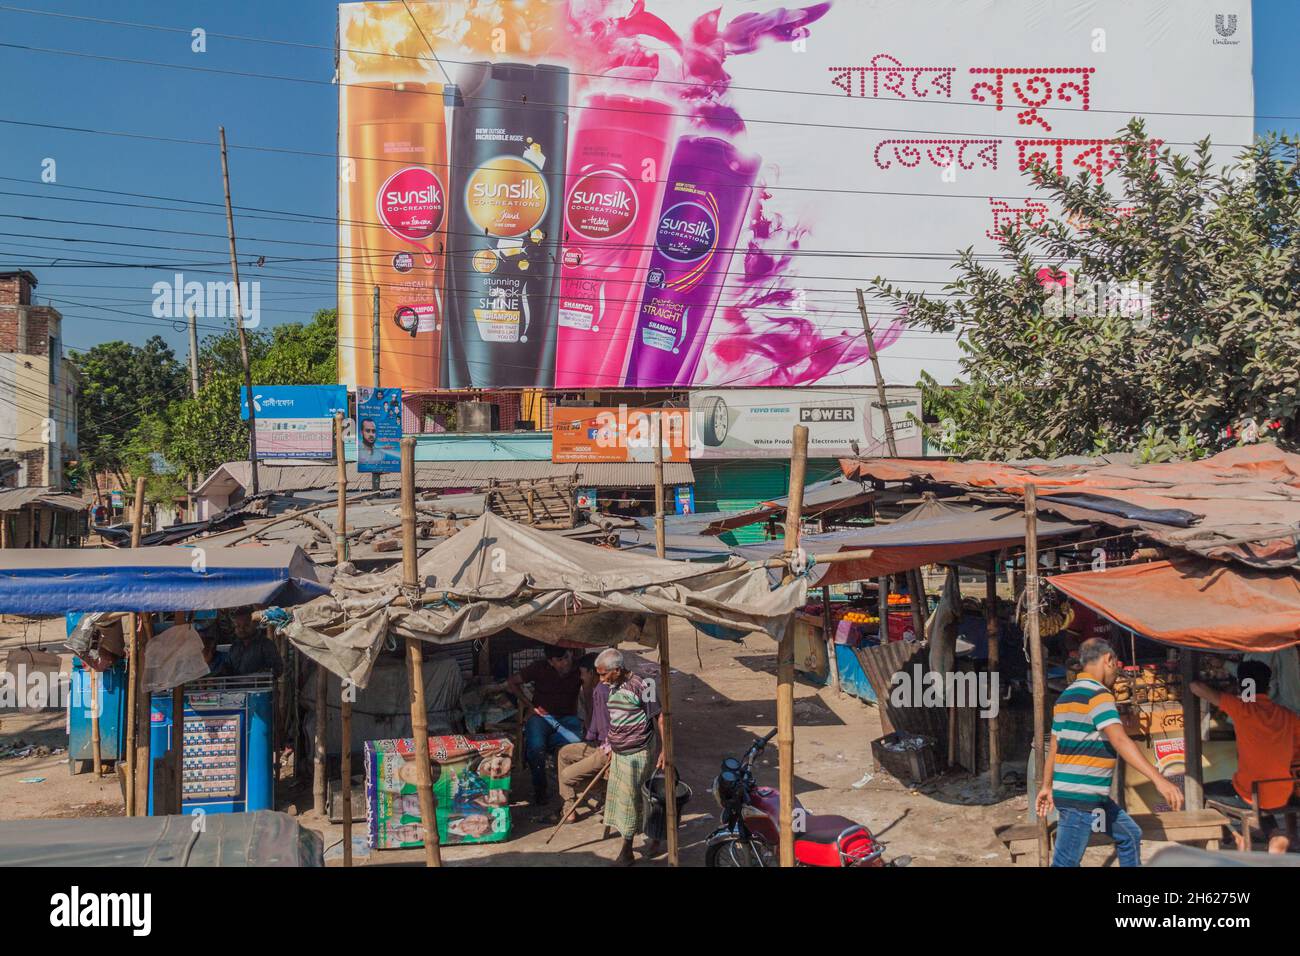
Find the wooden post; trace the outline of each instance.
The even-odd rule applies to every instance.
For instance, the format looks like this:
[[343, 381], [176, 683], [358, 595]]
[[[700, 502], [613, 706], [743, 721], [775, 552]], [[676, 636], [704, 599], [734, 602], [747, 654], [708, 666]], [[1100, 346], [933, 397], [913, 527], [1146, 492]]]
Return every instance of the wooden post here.
[[888, 616], [889, 608], [888, 600], [890, 589], [889, 576], [885, 575], [878, 578], [877, 588], [879, 609], [878, 638], [882, 646], [888, 643], [890, 639], [889, 630], [889, 620]]
[[172, 723], [171, 760], [174, 773], [173, 781], [174, 789], [172, 797], [174, 801], [174, 813], [183, 815], [184, 785], [184, 707], [185, 689], [183, 684], [173, 687], [172, 696]]
[[[355, 693], [350, 681], [345, 680], [341, 683], [340, 706], [341, 745], [340, 764], [344, 867], [352, 866], [351, 734], [352, 700]], [[346, 513], [347, 478], [343, 436], [343, 413], [335, 414], [335, 454], [337, 466], [337, 511], [335, 527], [335, 546], [336, 568], [347, 560]], [[320, 668], [321, 680], [325, 675], [324, 668]]]
[[910, 606], [916, 640], [921, 641], [926, 639], [925, 629], [927, 606], [923, 575], [919, 567], [907, 572], [908, 587], [911, 594]]
[[831, 682], [836, 694], [842, 696], [843, 693], [838, 665], [835, 637], [833, 629], [833, 616], [831, 606], [830, 586], [823, 585], [822, 590], [824, 639], [828, 656], [828, 665]]
[[329, 671], [318, 663], [316, 667], [316, 684], [314, 697], [316, 716], [313, 738], [313, 810], [323, 818], [326, 814], [328, 699]]
[[151, 739], [151, 695], [143, 684], [143, 668], [148, 652], [147, 648], [153, 637], [153, 617], [147, 613], [142, 615], [142, 631], [139, 641], [141, 670], [136, 694], [137, 710], [135, 717], [136, 725], [136, 776], [134, 782], [136, 811], [138, 816], [148, 816], [148, 801], [150, 790], [150, 778], [152, 766]]
[[[441, 858], [428, 745], [429, 737], [422, 671], [422, 643], [414, 638], [406, 638], [414, 751], [417, 773], [417, 788], [423, 828], [426, 866], [441, 867]], [[408, 591], [419, 591], [416, 539], [415, 479], [415, 436], [405, 436], [401, 442], [401, 522], [402, 526], [404, 585]]]
[[[676, 799], [676, 772], [674, 758], [671, 704], [671, 675], [668, 619], [666, 615], [659, 617], [659, 650], [660, 678], [659, 697], [664, 727], [663, 742], [668, 863], [674, 867], [679, 865], [678, 809]], [[664, 461], [663, 457], [662, 414], [655, 412], [653, 418], [656, 554], [661, 559], [666, 557]]]
[[92, 750], [94, 775], [97, 780], [103, 776], [102, 751], [102, 743], [99, 714], [100, 710], [98, 672], [92, 668], [86, 667], [89, 679], [90, 697], [92, 704], [91, 714], [92, 734]]
[[233, 298], [235, 309], [235, 324], [238, 336], [244, 383], [248, 398], [249, 458], [251, 473], [251, 490], [253, 495], [259, 495], [256, 432], [256, 414], [245, 330], [242, 313], [242, 304], [231, 199], [226, 142], [224, 127], [219, 127], [220, 150], [228, 239], [233, 281]]
[[[990, 554], [990, 567], [986, 574], [986, 621], [987, 643], [987, 670], [991, 687], [1000, 694], [999, 625], [997, 614], [997, 591], [996, 554]], [[998, 794], [1001, 788], [1001, 763], [1000, 730], [998, 715], [998, 703], [989, 719], [989, 781], [992, 792]]]
[[[132, 613], [126, 618], [128, 659], [127, 711], [125, 751], [126, 765], [125, 790], [126, 816], [144, 815], [136, 803], [136, 778], [141, 770], [137, 765], [137, 697], [142, 693], [143, 671], [143, 648], [140, 632], [140, 622], [136, 614]], [[131, 515], [131, 548], [137, 548], [141, 545], [145, 479], [141, 477], [137, 479]]]
[[857, 299], [870, 359], [872, 365], [878, 397], [881, 407], [887, 449], [890, 457], [897, 457], [897, 450], [892, 420], [889, 410], [886, 391], [863, 293], [862, 289], [856, 289]]
[[1185, 764], [1184, 787], [1185, 805], [1184, 809], [1190, 811], [1203, 809], [1204, 803], [1201, 727], [1201, 700], [1191, 692], [1190, 684], [1198, 678], [1197, 653], [1189, 648], [1180, 648], [1180, 662], [1182, 681], [1181, 693], [1184, 722]]
[[[1035, 761], [1036, 780], [1040, 788], [1044, 779], [1046, 754], [1044, 740], [1046, 731], [1045, 710], [1045, 674], [1039, 626], [1039, 583], [1036, 508], [1036, 488], [1032, 483], [1025, 486], [1025, 604], [1032, 682], [1034, 740], [1033, 757]], [[1049, 845], [1046, 818], [1038, 817], [1039, 866], [1049, 865]]]
[[[779, 823], [779, 865], [784, 868], [795, 866], [794, 841], [794, 776], [794, 627], [791, 619], [778, 646], [777, 663], [777, 734], [779, 761], [780, 816]], [[807, 458], [808, 428], [797, 424], [793, 431], [792, 452], [783, 551], [792, 554], [799, 546]], [[784, 581], [793, 580], [793, 572], [787, 571]]]

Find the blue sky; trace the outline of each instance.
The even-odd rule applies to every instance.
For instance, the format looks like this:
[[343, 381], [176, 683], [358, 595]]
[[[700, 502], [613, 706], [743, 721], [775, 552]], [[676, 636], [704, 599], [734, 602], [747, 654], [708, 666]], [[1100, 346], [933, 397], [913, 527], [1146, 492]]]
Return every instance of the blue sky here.
[[[328, 0], [226, 0], [182, 5], [161, 0], [56, 0], [18, 0], [13, 6], [40, 9], [46, 16], [16, 12], [0, 4], [0, 91], [0, 175], [0, 269], [23, 265], [38, 273], [38, 294], [65, 313], [65, 345], [80, 349], [115, 337], [137, 342], [159, 332], [184, 356], [185, 333], [150, 314], [151, 286], [176, 270], [150, 267], [155, 263], [190, 262], [186, 277], [208, 279], [228, 272], [216, 127], [227, 126], [235, 205], [268, 211], [236, 210], [242, 260], [259, 255], [305, 260], [245, 270], [241, 278], [261, 280], [263, 325], [308, 318], [315, 309], [334, 305], [332, 224], [285, 221], [285, 212], [334, 216], [336, 88], [330, 85], [336, 5]], [[1257, 128], [1300, 130], [1300, 85], [1295, 82], [1295, 37], [1300, 34], [1300, 4], [1291, 0], [1254, 0], [1254, 49]], [[92, 57], [118, 57], [303, 78], [311, 82], [284, 82], [108, 61]], [[191, 53], [191, 28], [217, 33], [270, 38], [313, 46], [300, 47], [209, 38], [206, 54]], [[20, 123], [79, 127], [193, 141], [174, 143], [49, 129]], [[166, 26], [176, 32], [62, 19], [50, 12]], [[42, 185], [40, 177], [45, 159], [56, 161], [58, 186]], [[3, 44], [77, 51], [91, 56], [60, 56]], [[75, 260], [138, 264], [147, 268], [91, 267]], [[166, 200], [123, 196], [72, 187], [170, 197]], [[175, 206], [174, 212], [111, 203]], [[300, 151], [278, 152], [237, 148], [250, 145]], [[177, 235], [147, 230], [177, 230], [201, 235]], [[68, 236], [99, 243], [60, 241]], [[66, 221], [31, 221], [19, 215]]]

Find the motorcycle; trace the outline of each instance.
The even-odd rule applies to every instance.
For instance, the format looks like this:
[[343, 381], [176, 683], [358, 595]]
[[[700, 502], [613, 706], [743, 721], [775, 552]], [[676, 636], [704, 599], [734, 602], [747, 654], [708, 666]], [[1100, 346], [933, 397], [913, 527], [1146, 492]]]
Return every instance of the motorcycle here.
[[[753, 762], [777, 733], [775, 729], [764, 737], [756, 738], [742, 759], [725, 758], [711, 789], [721, 809], [720, 826], [707, 838], [706, 867], [770, 867], [778, 865], [780, 794], [776, 789], [757, 785], [752, 768]], [[903, 857], [887, 862], [884, 857], [885, 843], [875, 838], [867, 827], [843, 816], [811, 813], [804, 809], [796, 797], [794, 805], [795, 831], [794, 851], [797, 865], [820, 867], [867, 867], [906, 866], [911, 858]]]

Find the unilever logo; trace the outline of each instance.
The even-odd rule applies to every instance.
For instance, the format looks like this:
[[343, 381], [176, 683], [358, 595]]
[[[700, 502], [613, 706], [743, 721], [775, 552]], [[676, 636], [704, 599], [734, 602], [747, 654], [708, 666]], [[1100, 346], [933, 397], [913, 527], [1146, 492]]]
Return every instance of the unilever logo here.
[[1214, 45], [1238, 45], [1241, 41], [1226, 39], [1236, 34], [1238, 25], [1238, 19], [1236, 14], [1215, 14], [1215, 29], [1218, 37], [1212, 41]]
[[661, 215], [656, 234], [656, 245], [664, 256], [676, 262], [691, 262], [701, 259], [712, 251], [716, 242], [718, 230], [716, 219], [708, 209], [696, 202], [683, 202], [672, 207]]

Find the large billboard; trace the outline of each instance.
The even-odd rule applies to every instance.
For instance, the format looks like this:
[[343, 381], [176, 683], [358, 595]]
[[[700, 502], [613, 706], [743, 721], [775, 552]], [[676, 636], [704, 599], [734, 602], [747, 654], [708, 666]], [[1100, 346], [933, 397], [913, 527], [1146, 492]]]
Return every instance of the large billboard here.
[[[411, 390], [472, 387], [859, 386], [874, 383], [855, 290], [879, 275], [907, 289], [941, 292], [957, 249], [993, 256], [1003, 227], [1051, 213], [1025, 175], [1039, 163], [1116, 186], [1124, 123], [1143, 114], [1150, 134], [1179, 151], [1209, 135], [1224, 160], [1252, 137], [1251, 10], [1248, 0], [842, 0], [786, 7], [764, 0], [401, 0], [342, 4], [339, 25], [339, 277], [341, 382], [371, 383], [372, 316], [377, 309], [382, 385]], [[946, 383], [958, 373], [956, 337], [910, 329], [890, 304], [868, 297], [868, 312], [885, 379], [914, 385], [923, 369]]]
[[[814, 457], [883, 456], [889, 454], [879, 393], [874, 387], [837, 389], [802, 388], [796, 389], [702, 389], [691, 392], [692, 459], [787, 458], [791, 455], [794, 426], [803, 425], [809, 429], [808, 455]], [[922, 455], [921, 422], [922, 408], [919, 388], [889, 388], [886, 396], [898, 456]]]

